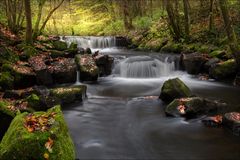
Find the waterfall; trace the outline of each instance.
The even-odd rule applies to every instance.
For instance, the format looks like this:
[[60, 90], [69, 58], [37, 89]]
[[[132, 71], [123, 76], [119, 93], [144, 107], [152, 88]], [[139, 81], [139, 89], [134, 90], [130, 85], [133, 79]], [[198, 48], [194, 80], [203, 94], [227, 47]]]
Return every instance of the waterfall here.
[[164, 62], [161, 61], [157, 59], [152, 58], [148, 56], [133, 56], [135, 57], [130, 57], [122, 61], [117, 64], [114, 70], [115, 73], [120, 75], [120, 77], [131, 78], [157, 78], [162, 76], [166, 76], [168, 75], [175, 70], [175, 66], [174, 62], [168, 62], [168, 58], [169, 57], [165, 58]]
[[72, 42], [74, 42], [78, 44], [78, 48], [89, 48], [93, 49], [100, 48], [109, 48], [116, 47], [116, 38], [111, 36], [103, 37], [88, 36], [84, 37], [76, 36], [62, 36], [61, 35], [60, 40], [67, 42], [69, 46]]
[[77, 74], [77, 76], [76, 80], [75, 85], [77, 85], [81, 84], [80, 79], [80, 71], [78, 70], [76, 74]]

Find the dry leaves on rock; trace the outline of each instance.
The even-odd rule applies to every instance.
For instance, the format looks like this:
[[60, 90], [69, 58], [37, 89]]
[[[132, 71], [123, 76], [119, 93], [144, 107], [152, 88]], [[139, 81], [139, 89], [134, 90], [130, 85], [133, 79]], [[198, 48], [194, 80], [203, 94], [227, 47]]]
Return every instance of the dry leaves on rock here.
[[38, 116], [33, 114], [28, 114], [25, 118], [24, 127], [25, 125], [25, 127], [28, 131], [29, 132], [40, 131], [45, 132], [43, 131], [48, 131], [52, 125], [55, 121], [54, 117], [55, 117], [56, 114], [57, 113], [53, 112], [49, 114], [45, 114], [39, 115]]

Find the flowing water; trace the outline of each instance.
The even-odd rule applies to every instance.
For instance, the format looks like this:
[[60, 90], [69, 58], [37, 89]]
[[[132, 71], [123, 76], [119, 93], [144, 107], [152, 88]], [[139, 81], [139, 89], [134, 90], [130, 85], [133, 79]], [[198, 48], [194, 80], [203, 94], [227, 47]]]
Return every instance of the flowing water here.
[[186, 73], [178, 70], [178, 57], [170, 54], [164, 55], [158, 53], [130, 51], [130, 50], [106, 48], [100, 51], [106, 54], [110, 54], [115, 58], [115, 62], [112, 75], [99, 78], [98, 83], [87, 83], [88, 89], [87, 94], [88, 98], [81, 103], [66, 107], [64, 110], [64, 116], [66, 120], [76, 148], [77, 158], [82, 159], [156, 159], [160, 160], [173, 159], [179, 159], [183, 160], [192, 159], [207, 159], [211, 160], [218, 159], [239, 159], [240, 155], [240, 138], [234, 135], [228, 130], [221, 128], [207, 128], [202, 124], [200, 119], [194, 119], [186, 122], [183, 118], [178, 118], [166, 117], [164, 110], [165, 105], [162, 101], [158, 99], [163, 82], [170, 78], [178, 77], [186, 83], [190, 87], [194, 94], [212, 99], [219, 99], [227, 102], [233, 106], [239, 105], [240, 99], [240, 89], [231, 86], [227, 84], [211, 81], [201, 81]]

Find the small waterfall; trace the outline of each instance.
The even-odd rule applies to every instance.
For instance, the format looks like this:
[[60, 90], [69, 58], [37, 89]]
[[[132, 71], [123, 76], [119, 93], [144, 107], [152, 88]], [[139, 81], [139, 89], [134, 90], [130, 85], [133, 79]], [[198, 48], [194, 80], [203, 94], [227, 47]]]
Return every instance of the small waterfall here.
[[81, 84], [80, 79], [80, 72], [81, 71], [77, 70], [77, 76], [76, 80], [75, 85], [77, 85]]
[[165, 61], [163, 62], [157, 59], [152, 58], [148, 56], [133, 56], [135, 57], [130, 57], [122, 61], [118, 64], [116, 66], [113, 72], [120, 75], [120, 77], [131, 78], [157, 78], [162, 76], [166, 76], [168, 75], [175, 70], [175, 66], [174, 62], [168, 62], [168, 58], [165, 58]]
[[93, 49], [100, 48], [109, 48], [116, 47], [116, 38], [111, 36], [105, 37], [100, 37], [88, 36], [84, 37], [76, 36], [62, 36], [61, 35], [60, 40], [67, 42], [69, 46], [72, 42], [74, 42], [78, 44], [78, 48], [89, 48]]

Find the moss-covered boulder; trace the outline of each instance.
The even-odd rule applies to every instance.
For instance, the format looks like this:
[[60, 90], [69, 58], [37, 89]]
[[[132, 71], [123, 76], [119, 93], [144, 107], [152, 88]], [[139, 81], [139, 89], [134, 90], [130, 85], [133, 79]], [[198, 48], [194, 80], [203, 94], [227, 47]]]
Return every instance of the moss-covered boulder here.
[[169, 102], [175, 99], [176, 98], [188, 97], [192, 94], [190, 89], [178, 78], [174, 78], [176, 79], [170, 79], [164, 82], [163, 87], [162, 85], [160, 96], [159, 98], [166, 102]]
[[52, 43], [54, 47], [54, 49], [61, 51], [67, 50], [68, 47], [66, 42], [60, 41], [53, 41]]
[[50, 53], [51, 58], [65, 57], [66, 55], [67, 54], [63, 51], [55, 50], [51, 50]]
[[59, 105], [45, 112], [36, 112], [32, 114], [26, 113], [26, 112], [18, 115], [14, 118], [0, 145], [0, 160], [10, 160], [19, 159], [23, 160], [36, 159], [42, 160], [51, 159], [71, 160], [75, 159], [75, 153], [74, 146], [68, 131], [63, 115]]
[[99, 71], [99, 70], [92, 56], [92, 55], [85, 54], [83, 55], [76, 55], [75, 60], [77, 64], [80, 71], [80, 77], [79, 77], [81, 81], [96, 81], [98, 79]]
[[209, 74], [211, 77], [219, 80], [220, 79], [224, 79], [232, 77], [236, 75], [237, 71], [237, 65], [234, 59], [232, 59], [222, 62], [220, 62], [210, 67], [209, 72]]
[[36, 85], [36, 75], [32, 68], [27, 66], [22, 65], [10, 64], [4, 64], [2, 67], [2, 71], [11, 73], [11, 74], [14, 78], [14, 88], [23, 88], [33, 86], [35, 83]]
[[209, 53], [210, 57], [215, 58], [223, 59], [227, 59], [228, 57], [227, 53], [225, 52], [227, 51], [221, 50], [214, 50], [213, 52]]
[[78, 86], [61, 87], [50, 89], [50, 96], [57, 97], [59, 100], [60, 98], [61, 103], [64, 104], [74, 103], [76, 101], [82, 101], [82, 100], [85, 96], [86, 95], [86, 91], [87, 87], [84, 85], [76, 85]]
[[14, 77], [8, 72], [3, 72], [1, 73], [0, 74], [0, 85], [3, 90], [9, 89], [13, 89], [14, 85]]
[[78, 55], [78, 44], [74, 42], [72, 42], [69, 47], [67, 51], [70, 55], [75, 56], [77, 53]]
[[0, 121], [0, 142], [1, 140], [8, 128], [13, 118], [16, 116], [17, 112], [15, 109], [14, 110], [12, 106], [9, 102], [2, 100], [0, 100], [0, 118], [1, 116]]
[[224, 127], [228, 128], [236, 135], [240, 136], [240, 113], [238, 112], [232, 112], [224, 114], [223, 119], [223, 123]]
[[185, 98], [175, 99], [166, 107], [165, 112], [167, 115], [174, 116], [183, 116], [189, 118], [194, 117], [198, 115], [204, 114], [213, 115], [220, 113], [224, 110], [226, 109], [227, 105], [228, 104], [217, 101], [210, 100], [199, 97], [193, 97], [189, 98]]

